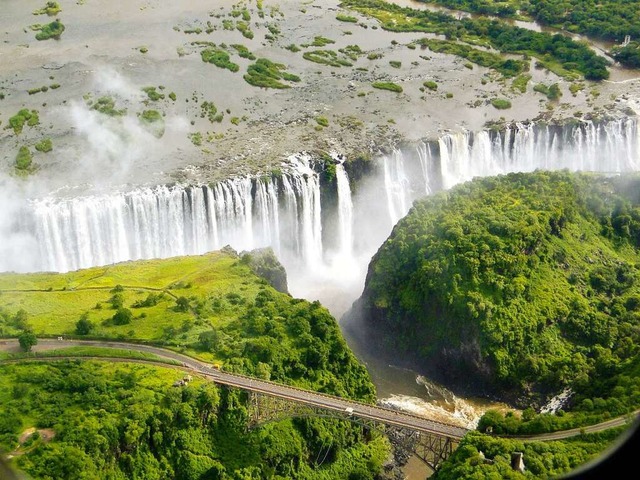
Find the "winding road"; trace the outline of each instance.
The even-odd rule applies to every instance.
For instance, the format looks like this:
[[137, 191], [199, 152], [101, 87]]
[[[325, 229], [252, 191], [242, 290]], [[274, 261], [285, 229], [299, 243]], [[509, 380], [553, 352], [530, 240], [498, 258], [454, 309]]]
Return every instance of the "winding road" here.
[[[161, 359], [179, 362], [179, 368], [198, 374], [216, 383], [239, 388], [341, 413], [347, 412], [355, 417], [375, 421], [424, 433], [441, 436], [459, 442], [469, 430], [462, 427], [428, 419], [423, 417], [385, 407], [377, 406], [255, 378], [221, 371], [212, 365], [168, 349], [154, 346], [131, 343], [106, 341], [39, 339], [33, 350], [36, 356], [11, 361], [33, 360], [52, 361], [61, 357], [36, 357], [39, 351], [81, 346], [128, 350], [156, 355]], [[638, 422], [640, 410], [632, 414], [608, 420], [598, 424], [564, 431], [528, 436], [508, 436], [510, 438], [528, 441], [545, 441], [558, 440], [586, 433], [590, 433]], [[0, 351], [11, 352], [20, 352], [18, 341], [14, 339], [0, 340]], [[151, 363], [165, 366], [169, 366], [161, 361], [100, 357], [96, 359], [115, 361], [124, 361], [136, 363]], [[70, 358], [74, 356], [70, 354], [61, 358]]]

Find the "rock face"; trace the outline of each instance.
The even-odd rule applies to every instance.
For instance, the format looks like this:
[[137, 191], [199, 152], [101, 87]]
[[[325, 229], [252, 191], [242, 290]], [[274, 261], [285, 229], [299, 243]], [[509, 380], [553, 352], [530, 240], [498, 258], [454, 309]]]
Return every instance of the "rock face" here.
[[248, 263], [253, 272], [257, 275], [266, 279], [273, 288], [283, 293], [288, 293], [287, 277], [285, 269], [276, 256], [272, 248], [268, 247], [267, 248], [255, 249], [250, 252], [242, 254], [242, 260]]
[[631, 326], [638, 322], [640, 279], [636, 265], [640, 235], [640, 209], [637, 196], [638, 176], [623, 179], [564, 172], [536, 172], [477, 179], [415, 203], [408, 215], [400, 221], [371, 261], [362, 297], [356, 302], [346, 321], [366, 331], [368, 343], [393, 354], [392, 361], [420, 367], [428, 376], [462, 393], [491, 396], [519, 404], [538, 405], [565, 387], [585, 388], [605, 372], [605, 358], [623, 361], [634, 353], [623, 345], [636, 345], [639, 339]]

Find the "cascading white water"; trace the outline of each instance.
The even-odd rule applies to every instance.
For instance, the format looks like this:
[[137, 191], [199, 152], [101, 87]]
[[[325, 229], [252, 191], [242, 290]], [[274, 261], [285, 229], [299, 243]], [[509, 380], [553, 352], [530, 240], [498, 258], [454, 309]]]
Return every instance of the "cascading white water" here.
[[347, 173], [342, 162], [336, 165], [336, 175], [338, 202], [339, 244], [339, 256], [342, 258], [352, 258], [353, 254], [353, 209], [352, 196]]
[[406, 214], [410, 204], [410, 197], [409, 182], [405, 172], [403, 155], [401, 150], [394, 149], [391, 155], [383, 157], [383, 165], [385, 190], [389, 215], [392, 227], [401, 218]]
[[[540, 168], [621, 172], [640, 169], [639, 127], [635, 119], [627, 118], [600, 123], [586, 122], [566, 127], [516, 124], [501, 132], [480, 131], [443, 134], [436, 142], [423, 143], [412, 149], [397, 150], [378, 159], [379, 175], [373, 172], [371, 193], [363, 185], [351, 193], [345, 165], [339, 160], [336, 166], [337, 208], [323, 216], [319, 175], [312, 167], [312, 158], [305, 154], [291, 156], [285, 164], [284, 173], [280, 178], [234, 178], [209, 186], [159, 186], [126, 192], [63, 199], [49, 198], [32, 200], [25, 216], [28, 233], [36, 239], [40, 255], [31, 270], [65, 271], [130, 260], [202, 253], [229, 245], [239, 251], [265, 246], [272, 246], [292, 275], [290, 285], [296, 285], [295, 275], [319, 276], [326, 283], [336, 271], [336, 256], [327, 255], [328, 245], [323, 242], [322, 218], [336, 222], [338, 240], [333, 242], [342, 258], [353, 256], [357, 261], [349, 263], [350, 279], [360, 284], [371, 256], [388, 235], [397, 221], [406, 214], [414, 199], [475, 177]], [[340, 288], [357, 297], [357, 290]], [[346, 278], [343, 261], [341, 279]]]

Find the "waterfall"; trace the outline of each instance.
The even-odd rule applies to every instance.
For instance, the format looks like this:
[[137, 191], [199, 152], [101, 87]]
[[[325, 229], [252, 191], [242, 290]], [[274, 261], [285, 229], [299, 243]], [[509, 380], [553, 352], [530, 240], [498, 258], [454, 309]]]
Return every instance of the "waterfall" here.
[[[443, 133], [437, 140], [420, 142], [416, 146], [397, 149], [374, 160], [372, 173], [359, 182], [352, 192], [347, 172], [348, 165], [338, 157], [336, 167], [336, 203], [325, 203], [321, 197], [320, 178], [311, 156], [306, 154], [291, 155], [283, 164], [283, 175], [233, 178], [210, 185], [164, 185], [138, 188], [130, 191], [68, 198], [48, 197], [29, 200], [19, 223], [22, 233], [34, 239], [39, 258], [32, 260], [33, 270], [66, 271], [124, 261], [205, 253], [229, 245], [239, 251], [270, 245], [288, 270], [297, 269], [305, 274], [330, 276], [341, 261], [344, 269], [364, 271], [371, 256], [389, 234], [394, 224], [406, 214], [414, 200], [479, 176], [543, 169], [591, 170], [611, 173], [640, 170], [640, 127], [634, 117], [604, 122], [579, 122], [573, 125], [514, 124], [501, 131], [464, 131]], [[328, 255], [329, 246], [323, 242], [323, 221], [335, 222], [337, 241], [333, 243], [339, 255]], [[12, 269], [12, 258], [2, 259], [2, 269]], [[355, 266], [341, 259], [357, 257]]]
[[353, 236], [353, 209], [352, 196], [348, 177], [342, 162], [336, 164], [336, 173], [338, 204], [339, 240], [339, 255], [343, 258], [349, 258], [352, 256]]
[[391, 223], [393, 225], [408, 212], [409, 204], [409, 184], [404, 167], [404, 158], [401, 150], [394, 149], [391, 156], [383, 156], [384, 183], [388, 210]]

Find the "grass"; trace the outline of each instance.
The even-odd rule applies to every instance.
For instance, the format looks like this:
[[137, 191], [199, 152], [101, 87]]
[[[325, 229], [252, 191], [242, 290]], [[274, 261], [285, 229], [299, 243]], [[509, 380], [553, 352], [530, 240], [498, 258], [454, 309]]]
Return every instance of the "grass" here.
[[501, 55], [474, 48], [468, 45], [457, 43], [452, 41], [424, 38], [418, 42], [421, 46], [426, 47], [435, 52], [449, 54], [461, 57], [481, 66], [493, 69], [501, 73], [505, 77], [513, 77], [528, 69], [528, 62], [509, 59], [505, 60]]
[[48, 1], [45, 6], [39, 9], [32, 11], [33, 15], [43, 15], [45, 14], [49, 16], [55, 16], [62, 11], [62, 9], [58, 2], [54, 1]]
[[506, 99], [496, 98], [495, 98], [491, 100], [491, 104], [497, 109], [508, 109], [512, 106], [510, 101]]
[[16, 157], [15, 164], [15, 169], [25, 172], [29, 171], [32, 167], [32, 163], [33, 157], [31, 152], [29, 148], [25, 146], [21, 146]]
[[401, 62], [399, 61], [395, 61], [391, 60], [393, 61], [389, 61], [390, 66], [394, 68], [401, 68]]
[[243, 77], [247, 83], [251, 85], [266, 88], [270, 88], [283, 89], [290, 88], [290, 85], [282, 82], [282, 80], [290, 82], [299, 82], [300, 78], [296, 75], [289, 73], [285, 71], [286, 66], [282, 64], [276, 63], [264, 58], [260, 58], [253, 64], [248, 67], [247, 72]]
[[422, 85], [430, 90], [435, 91], [438, 89], [438, 86], [436, 82], [434, 81], [425, 81]]
[[142, 87], [142, 91], [146, 93], [150, 101], [156, 101], [161, 100], [165, 98], [164, 94], [157, 91], [156, 87], [150, 86], [146, 87]]
[[35, 144], [35, 149], [40, 152], [45, 153], [46, 153], [50, 152], [53, 148], [52, 142], [50, 138], [46, 138]]
[[232, 44], [231, 47], [235, 49], [238, 54], [241, 58], [245, 58], [251, 60], [255, 60], [256, 58], [254, 54], [245, 46], [241, 44]]
[[379, 89], [393, 91], [391, 92], [401, 93], [403, 90], [401, 86], [396, 84], [392, 82], [373, 82], [372, 87]]
[[32, 127], [39, 124], [39, 118], [38, 111], [36, 110], [21, 109], [20, 111], [13, 116], [9, 118], [9, 128], [13, 129], [14, 133], [17, 135], [21, 133], [25, 125]]
[[527, 74], [521, 74], [513, 79], [512, 84], [512, 89], [521, 93], [526, 93], [528, 82], [532, 79], [531, 75]]
[[116, 102], [112, 97], [108, 96], [104, 96], [97, 99], [96, 102], [91, 105], [91, 109], [99, 112], [106, 115], [115, 117], [118, 116], [122, 116], [126, 114], [126, 109], [116, 109]]
[[330, 50], [312, 50], [314, 51], [305, 52], [302, 57], [307, 60], [315, 63], [337, 67], [347, 66], [348, 67], [353, 65], [352, 63], [344, 59], [339, 57], [337, 52]]
[[173, 365], [181, 365], [181, 363], [175, 360], [164, 358], [152, 353], [143, 352], [135, 350], [112, 348], [89, 346], [76, 346], [36, 352], [28, 352], [12, 353], [0, 352], [1, 355], [0, 360], [10, 360], [34, 358], [77, 357], [111, 357], [129, 359], [149, 360], [156, 361]]
[[237, 72], [240, 66], [230, 61], [230, 57], [227, 52], [219, 49], [209, 48], [211, 49], [206, 49], [201, 52], [201, 57], [203, 62], [213, 64], [221, 68], [230, 70], [232, 72]]
[[164, 133], [165, 129], [164, 119], [159, 111], [155, 110], [145, 110], [139, 114], [139, 118], [142, 125], [151, 133], [158, 138], [162, 137]]
[[[264, 287], [263, 280], [251, 273], [248, 267], [240, 263], [235, 256], [222, 252], [213, 252], [204, 255], [120, 263], [111, 266], [99, 267], [61, 274], [49, 273], [18, 274], [10, 273], [0, 274], [0, 309], [12, 316], [21, 308], [27, 312], [29, 325], [37, 335], [74, 335], [76, 323], [84, 313], [95, 326], [90, 336], [100, 338], [163, 341], [169, 329], [178, 331], [173, 343], [182, 343], [196, 340], [199, 333], [205, 329], [226, 324], [235, 320], [238, 311], [234, 305], [199, 316], [196, 309], [181, 312], [176, 309], [176, 298], [183, 296], [189, 298], [195, 307], [200, 302], [208, 302], [241, 291], [244, 298], [252, 299]], [[125, 307], [130, 308], [135, 316], [129, 325], [103, 325], [104, 321], [112, 317], [115, 311], [109, 302], [113, 295], [111, 289], [121, 284]], [[156, 305], [142, 308], [132, 308], [135, 302], [144, 301], [150, 293], [161, 295], [160, 301]], [[5, 324], [5, 334], [16, 335], [19, 331]]]
[[59, 20], [55, 20], [50, 23], [45, 25], [39, 26], [38, 31], [35, 38], [40, 41], [44, 40], [53, 39], [59, 40], [66, 27]]
[[337, 14], [335, 18], [339, 21], [351, 23], [356, 23], [358, 22], [357, 18], [349, 15], [343, 14]]
[[326, 117], [322, 116], [318, 116], [315, 120], [316, 120], [317, 124], [323, 127], [328, 127], [329, 123], [329, 121]]

